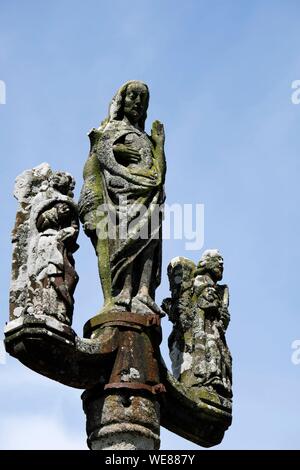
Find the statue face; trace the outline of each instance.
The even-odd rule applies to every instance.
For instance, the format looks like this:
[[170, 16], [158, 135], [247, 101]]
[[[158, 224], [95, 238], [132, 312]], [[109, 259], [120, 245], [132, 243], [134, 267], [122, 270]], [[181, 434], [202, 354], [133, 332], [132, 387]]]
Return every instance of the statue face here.
[[147, 104], [148, 93], [147, 89], [144, 85], [136, 83], [132, 83], [128, 85], [124, 101], [124, 114], [128, 119], [131, 123], [136, 124], [144, 114], [146, 110]]
[[223, 260], [222, 256], [218, 255], [216, 255], [208, 258], [206, 264], [207, 271], [209, 271], [214, 279], [214, 280], [218, 281], [222, 279], [223, 273]]
[[63, 172], [55, 172], [52, 177], [51, 179], [51, 183], [52, 187], [56, 189], [63, 194], [67, 195], [66, 194], [73, 189], [75, 185], [73, 180], [71, 176]]

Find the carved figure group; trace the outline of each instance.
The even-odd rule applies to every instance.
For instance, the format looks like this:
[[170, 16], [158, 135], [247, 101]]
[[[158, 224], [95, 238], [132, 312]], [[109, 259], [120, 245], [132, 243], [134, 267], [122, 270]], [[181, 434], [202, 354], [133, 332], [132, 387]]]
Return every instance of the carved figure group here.
[[229, 301], [228, 287], [217, 283], [222, 279], [223, 271], [223, 259], [218, 250], [206, 250], [197, 266], [188, 258], [180, 257], [174, 258], [169, 265], [168, 272], [172, 297], [165, 300], [163, 305], [174, 325], [173, 330], [169, 338], [169, 344], [174, 376], [181, 382], [190, 387], [206, 387], [226, 397], [232, 397], [231, 355], [226, 343], [225, 334], [230, 318], [228, 309]]

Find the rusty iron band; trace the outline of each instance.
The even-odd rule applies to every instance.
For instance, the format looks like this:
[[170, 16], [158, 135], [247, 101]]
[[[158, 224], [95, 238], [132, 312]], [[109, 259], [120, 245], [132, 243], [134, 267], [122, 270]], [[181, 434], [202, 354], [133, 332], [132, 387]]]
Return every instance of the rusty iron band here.
[[159, 314], [150, 314], [144, 315], [138, 314], [131, 312], [127, 312], [111, 311], [111, 312], [100, 314], [90, 319], [86, 324], [84, 328], [85, 332], [89, 330], [93, 330], [105, 324], [110, 324], [106, 326], [122, 326], [135, 325], [145, 327], [160, 326], [161, 321]]
[[125, 383], [109, 383], [104, 386], [104, 390], [113, 389], [123, 389], [140, 390], [144, 390], [148, 391], [154, 395], [167, 392], [166, 391], [165, 386], [161, 383], [157, 384], [153, 386], [147, 384], [139, 383], [129, 383], [123, 382]]

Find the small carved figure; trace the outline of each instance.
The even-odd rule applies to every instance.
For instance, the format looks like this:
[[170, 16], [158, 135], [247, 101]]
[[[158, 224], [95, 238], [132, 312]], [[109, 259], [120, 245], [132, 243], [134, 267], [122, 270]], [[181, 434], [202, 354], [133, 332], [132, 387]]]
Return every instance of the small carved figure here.
[[[11, 319], [27, 314], [51, 316], [66, 324], [71, 324], [73, 311], [74, 301], [73, 295], [78, 279], [74, 266], [73, 252], [78, 248], [76, 241], [78, 235], [79, 225], [76, 206], [72, 198], [74, 185], [74, 181], [70, 174], [59, 172], [53, 173], [46, 163], [39, 167], [24, 173], [18, 178], [16, 186], [16, 194], [23, 211], [23, 218], [17, 217], [14, 233], [13, 270], [11, 290]], [[26, 193], [26, 204], [23, 198]], [[23, 287], [22, 292], [19, 287]]]
[[163, 306], [169, 315], [169, 319], [175, 324], [169, 339], [170, 356], [172, 360], [173, 372], [177, 379], [188, 386], [206, 387], [229, 399], [232, 395], [231, 386], [232, 379], [231, 366], [231, 356], [225, 338], [225, 332], [229, 322], [230, 316], [228, 311], [229, 297], [227, 286], [218, 284], [223, 274], [223, 259], [218, 250], [206, 250], [196, 268], [194, 263], [186, 258], [180, 257], [173, 259], [168, 268], [168, 272], [172, 297], [165, 300]]

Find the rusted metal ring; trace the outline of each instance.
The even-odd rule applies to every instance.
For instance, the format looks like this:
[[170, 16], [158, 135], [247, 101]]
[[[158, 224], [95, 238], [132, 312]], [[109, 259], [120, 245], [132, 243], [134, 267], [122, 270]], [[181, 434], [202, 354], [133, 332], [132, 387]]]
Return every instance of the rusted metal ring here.
[[127, 326], [134, 325], [146, 328], [151, 327], [159, 327], [161, 322], [159, 314], [148, 314], [144, 315], [131, 312], [110, 311], [111, 312], [100, 314], [92, 318], [85, 324], [84, 329], [84, 335], [86, 336], [93, 330], [105, 324], [109, 323], [109, 326]]
[[155, 395], [158, 394], [167, 392], [165, 386], [161, 383], [157, 384], [153, 386], [147, 384], [139, 383], [126, 382], [122, 382], [120, 383], [109, 383], [104, 386], [104, 390], [113, 389], [122, 389], [141, 390], [145, 390]]

